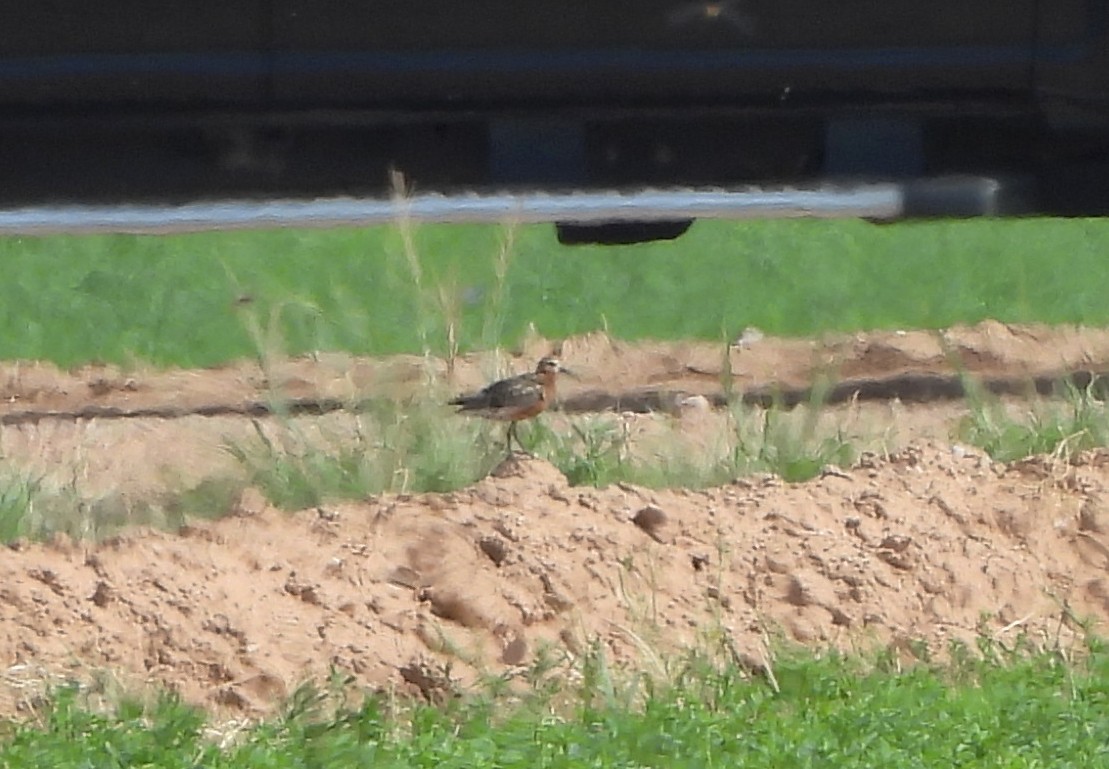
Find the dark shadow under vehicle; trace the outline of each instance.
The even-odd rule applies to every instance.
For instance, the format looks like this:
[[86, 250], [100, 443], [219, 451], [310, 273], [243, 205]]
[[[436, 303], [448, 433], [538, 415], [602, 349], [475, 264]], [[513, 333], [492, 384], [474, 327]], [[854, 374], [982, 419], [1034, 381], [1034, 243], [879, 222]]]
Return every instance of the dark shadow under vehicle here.
[[[1109, 206], [1109, 0], [938, 0], [929, 4], [874, 0], [740, 0], [570, 4], [503, 0], [348, 3], [335, 0], [230, 0], [217, 6], [113, 0], [92, 7], [77, 0], [23, 4], [0, 12], [0, 207], [7, 212], [62, 206], [176, 206], [208, 201], [387, 199], [398, 172], [413, 192], [461, 197], [505, 192], [525, 197], [564, 191], [847, 189], [863, 184], [896, 185], [896, 208], [872, 219], [1019, 214], [1104, 215]], [[675, 237], [688, 217], [667, 217], [625, 196], [619, 211], [561, 218], [563, 242]], [[0, 230], [20, 232], [19, 217], [0, 218]], [[781, 208], [783, 215], [838, 215], [815, 210]], [[557, 219], [559, 209], [535, 207], [535, 217]], [[734, 198], [734, 215], [744, 215], [745, 198]]]

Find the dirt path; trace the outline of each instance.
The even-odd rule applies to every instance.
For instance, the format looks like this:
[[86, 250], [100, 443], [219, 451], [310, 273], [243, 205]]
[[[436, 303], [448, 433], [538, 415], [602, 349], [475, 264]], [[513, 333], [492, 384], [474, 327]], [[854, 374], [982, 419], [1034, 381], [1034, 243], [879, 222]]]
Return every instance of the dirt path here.
[[[1070, 465], [1041, 459], [1003, 467], [947, 438], [960, 410], [953, 361], [1003, 390], [1020, 391], [1033, 378], [1109, 370], [1109, 331], [1014, 327], [987, 323], [946, 333], [883, 333], [822, 340], [747, 339], [724, 356], [720, 345], [627, 345], [597, 335], [565, 341], [561, 356], [584, 377], [563, 387], [563, 409], [656, 407], [682, 415], [682, 430], [711, 429], [712, 412], [690, 394], [717, 400], [730, 367], [736, 389], [756, 399], [770, 392], [802, 392], [818, 376], [834, 375], [845, 393], [875, 394], [875, 402], [842, 407], [876, 429], [897, 428], [890, 456], [866, 456], [857, 467], [793, 487], [772, 478], [749, 479], [704, 492], [574, 488], [551, 466], [535, 460], [512, 462], [471, 488], [448, 494], [389, 496], [289, 515], [269, 508], [255, 492], [246, 494], [231, 517], [172, 533], [135, 530], [98, 545], [65, 541], [17, 546], [0, 559], [0, 652], [6, 662], [0, 713], [30, 707], [42, 679], [107, 672], [130, 685], [147, 681], [176, 688], [192, 701], [231, 711], [265, 711], [303, 680], [337, 666], [367, 685], [436, 690], [446, 665], [462, 684], [483, 673], [531, 663], [542, 650], [575, 656], [597, 640], [616, 661], [640, 660], [693, 643], [721, 643], [755, 665], [768, 638], [848, 648], [892, 643], [907, 651], [918, 638], [937, 648], [983, 631], [1009, 643], [1021, 632], [1044, 644], [1070, 638], [1072, 615], [1109, 619], [1109, 453], [1086, 454]], [[0, 366], [0, 451], [7, 464], [59, 478], [92, 495], [113, 490], [142, 494], [234, 470], [220, 443], [251, 430], [250, 415], [264, 420], [275, 393], [293, 402], [306, 422], [349, 419], [348, 404], [373, 395], [403, 395], [437, 377], [444, 392], [475, 387], [500, 370], [522, 370], [552, 346], [539, 339], [501, 362], [478, 356], [447, 364], [412, 358], [370, 361], [337, 356], [199, 371], [151, 372], [92, 367], [68, 373], [32, 362]]]
[[[373, 361], [334, 353], [272, 362], [264, 368], [253, 361], [214, 369], [157, 371], [91, 365], [68, 373], [35, 361], [0, 364], [0, 457], [53, 485], [94, 497], [111, 493], [144, 496], [238, 470], [224, 446], [253, 436], [252, 418], [265, 421], [274, 402], [309, 429], [350, 430], [352, 404], [369, 397], [402, 397], [433, 382], [442, 396], [480, 386], [496, 375], [526, 370], [554, 345], [538, 338], [513, 354], [464, 356], [453, 363], [410, 356]], [[562, 356], [582, 377], [562, 380], [560, 406], [565, 412], [677, 413], [692, 394], [705, 396], [711, 405], [724, 399], [724, 382], [756, 404], [776, 397], [790, 403], [805, 400], [812, 382], [825, 377], [836, 384], [829, 394], [832, 403], [847, 404], [853, 432], [893, 436], [889, 448], [902, 447], [915, 438], [945, 438], [962, 409], [956, 364], [999, 392], [1025, 392], [1035, 384], [1047, 387], [1064, 373], [1109, 372], [1109, 330], [1011, 326], [989, 321], [974, 327], [935, 332], [883, 332], [809, 340], [761, 338], [755, 333], [729, 348], [726, 360], [723, 346], [701, 343], [625, 343], [597, 334], [564, 341]], [[709, 432], [718, 429], [710, 418], [682, 428]]]

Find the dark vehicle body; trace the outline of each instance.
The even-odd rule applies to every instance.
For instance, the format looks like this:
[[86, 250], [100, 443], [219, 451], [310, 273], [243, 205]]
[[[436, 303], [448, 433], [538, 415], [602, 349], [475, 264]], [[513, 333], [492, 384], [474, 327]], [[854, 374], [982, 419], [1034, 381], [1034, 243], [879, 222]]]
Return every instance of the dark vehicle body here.
[[696, 1], [398, 0], [38, 0], [0, 9], [0, 206], [183, 200], [218, 197], [378, 195], [388, 190], [390, 170], [400, 170], [416, 189], [455, 190], [512, 187], [587, 189], [647, 185], [785, 184], [850, 179], [903, 179], [970, 174], [1018, 180], [1023, 212], [1101, 215], [1109, 206], [1109, 0], [744, 0]]

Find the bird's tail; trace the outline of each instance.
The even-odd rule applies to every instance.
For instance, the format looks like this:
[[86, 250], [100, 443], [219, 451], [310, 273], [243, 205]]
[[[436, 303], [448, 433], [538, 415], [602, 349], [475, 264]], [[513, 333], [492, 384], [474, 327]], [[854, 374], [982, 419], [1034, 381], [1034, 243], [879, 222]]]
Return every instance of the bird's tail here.
[[482, 403], [481, 399], [472, 395], [467, 396], [460, 396], [448, 401], [448, 405], [454, 406], [458, 406], [464, 409], [469, 408], [479, 407]]

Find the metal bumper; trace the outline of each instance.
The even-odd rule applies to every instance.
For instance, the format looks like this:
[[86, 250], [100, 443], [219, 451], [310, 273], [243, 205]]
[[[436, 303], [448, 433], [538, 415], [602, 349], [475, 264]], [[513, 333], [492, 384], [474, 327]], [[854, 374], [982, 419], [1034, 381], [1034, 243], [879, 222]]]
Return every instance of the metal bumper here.
[[433, 223], [521, 223], [554, 222], [581, 225], [699, 219], [810, 218], [862, 218], [883, 221], [922, 217], [961, 217], [1026, 213], [1012, 184], [981, 176], [921, 180], [789, 187], [750, 186], [725, 189], [646, 189], [629, 191], [507, 192], [450, 194], [428, 193], [405, 197], [250, 200], [216, 200], [171, 204], [138, 203], [85, 205], [75, 204], [41, 205], [0, 209], [0, 235], [37, 235], [60, 233], [163, 233], [287, 227], [347, 227], [386, 224], [403, 220]]

